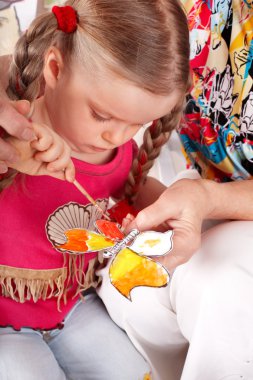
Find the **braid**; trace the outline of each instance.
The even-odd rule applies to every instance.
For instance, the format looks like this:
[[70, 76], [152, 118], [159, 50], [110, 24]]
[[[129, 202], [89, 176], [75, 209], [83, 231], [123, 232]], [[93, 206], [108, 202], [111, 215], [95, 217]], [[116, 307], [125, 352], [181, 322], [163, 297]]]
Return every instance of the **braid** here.
[[131, 204], [135, 200], [140, 185], [144, 183], [149, 171], [152, 167], [156, 158], [159, 156], [162, 146], [168, 141], [170, 137], [172, 132], [177, 126], [181, 117], [181, 106], [180, 109], [175, 109], [169, 114], [165, 116], [158, 120], [155, 120], [152, 124], [144, 133], [143, 139], [143, 143], [139, 149], [137, 157], [133, 161], [132, 167], [127, 180], [125, 187], [125, 196]]
[[51, 44], [53, 38], [57, 28], [57, 23], [55, 17], [50, 13], [46, 13], [37, 18], [31, 25], [29, 29], [21, 36], [16, 45], [15, 52], [10, 69], [9, 80], [9, 84], [7, 92], [10, 98], [15, 99], [26, 99], [30, 101], [34, 100], [40, 93], [43, 85], [43, 77], [44, 55], [47, 49]]
[[[26, 32], [19, 39], [16, 45], [14, 54], [9, 73], [9, 85], [7, 89], [8, 96], [12, 99], [26, 99], [30, 101], [34, 100], [41, 92], [43, 84], [43, 78], [44, 56], [45, 52], [52, 42], [57, 28], [57, 23], [54, 16], [50, 13], [48, 13], [40, 16], [34, 21]], [[0, 192], [11, 184], [17, 173], [17, 170], [10, 169], [7, 174], [0, 178]]]
[[17, 171], [13, 169], [9, 169], [8, 172], [1, 175], [0, 176], [0, 192], [11, 184], [17, 173]]

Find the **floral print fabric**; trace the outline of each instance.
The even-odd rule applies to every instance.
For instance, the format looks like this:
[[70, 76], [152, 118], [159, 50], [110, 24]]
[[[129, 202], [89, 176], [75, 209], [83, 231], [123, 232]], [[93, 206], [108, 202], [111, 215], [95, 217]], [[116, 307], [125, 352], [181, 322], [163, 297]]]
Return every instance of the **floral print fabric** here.
[[187, 98], [185, 117], [180, 127], [179, 132], [184, 149], [192, 165], [197, 168], [203, 178], [213, 179], [217, 181], [226, 181], [242, 179], [251, 179], [253, 174], [253, 67], [252, 63], [253, 55], [253, 0], [181, 0], [187, 13], [190, 33], [191, 54], [190, 59], [193, 80], [191, 92]]

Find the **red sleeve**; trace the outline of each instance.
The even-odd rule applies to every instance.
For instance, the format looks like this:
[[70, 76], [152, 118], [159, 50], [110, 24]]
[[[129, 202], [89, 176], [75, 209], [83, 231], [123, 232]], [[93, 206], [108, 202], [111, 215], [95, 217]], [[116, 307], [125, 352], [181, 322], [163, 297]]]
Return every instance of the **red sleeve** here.
[[[124, 195], [123, 190], [124, 192], [124, 188], [122, 188], [121, 191], [114, 195], [115, 198], [120, 200], [115, 203], [108, 211], [110, 218], [120, 224], [122, 223], [123, 218], [125, 218], [127, 214], [131, 214], [135, 216], [136, 216], [138, 212], [132, 206], [128, 204], [128, 201], [124, 198], [122, 199]], [[137, 143], [133, 140], [131, 141], [132, 145], [132, 162], [135, 157], [137, 157], [138, 151], [138, 147]], [[131, 164], [129, 170], [131, 170]]]
[[137, 157], [139, 148], [138, 147], [138, 146], [135, 140], [131, 140], [133, 141], [133, 160]]

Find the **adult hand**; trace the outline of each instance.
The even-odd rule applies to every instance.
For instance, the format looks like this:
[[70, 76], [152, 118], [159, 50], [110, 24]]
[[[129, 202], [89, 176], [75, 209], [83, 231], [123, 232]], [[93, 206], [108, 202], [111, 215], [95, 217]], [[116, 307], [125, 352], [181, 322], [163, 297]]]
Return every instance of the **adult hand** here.
[[171, 272], [179, 265], [188, 261], [195, 251], [199, 248], [201, 239], [201, 230], [202, 222], [209, 213], [209, 208], [211, 205], [210, 199], [203, 180], [182, 179], [174, 183], [163, 192], [156, 202], [139, 212], [136, 218], [127, 226], [126, 231], [127, 232], [134, 228], [138, 228], [140, 231], [157, 229], [161, 225], [165, 225], [167, 229], [171, 229], [174, 231], [173, 240], [173, 249], [169, 254], [157, 259], [160, 262]]
[[[17, 138], [24, 141], [30, 141], [35, 138], [34, 132], [30, 123], [25, 116], [29, 113], [30, 109], [30, 103], [25, 100], [15, 102], [11, 102], [7, 99], [3, 97], [0, 97], [0, 125], [4, 131], [8, 134]], [[11, 163], [17, 162], [20, 158], [19, 153], [17, 150], [0, 136], [0, 173], [4, 173], [8, 170], [7, 161]]]
[[67, 143], [57, 134], [50, 128], [43, 124], [32, 123], [35, 136], [35, 139], [31, 142], [25, 142], [13, 137], [8, 137], [7, 140], [14, 148], [16, 148], [20, 155], [19, 161], [15, 163], [11, 163], [7, 161], [8, 166], [20, 172], [31, 175], [48, 175], [56, 178], [73, 182], [75, 178], [75, 170], [74, 165], [71, 159], [71, 150]]

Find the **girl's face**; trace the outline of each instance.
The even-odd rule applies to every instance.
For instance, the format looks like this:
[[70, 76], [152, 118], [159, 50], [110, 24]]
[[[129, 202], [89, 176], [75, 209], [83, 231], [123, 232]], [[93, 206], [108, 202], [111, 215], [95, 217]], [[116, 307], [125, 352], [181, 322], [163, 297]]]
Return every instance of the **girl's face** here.
[[132, 83], [108, 72], [88, 73], [82, 68], [77, 66], [70, 72], [61, 72], [56, 80], [55, 86], [51, 87], [46, 85], [44, 100], [45, 107], [43, 112], [54, 130], [68, 142], [73, 152], [73, 156], [91, 163], [102, 163], [111, 158], [115, 148], [130, 140], [139, 130], [145, 124], [170, 112], [182, 98], [182, 93], [176, 92], [169, 96], [163, 96], [155, 95], [136, 86]]

